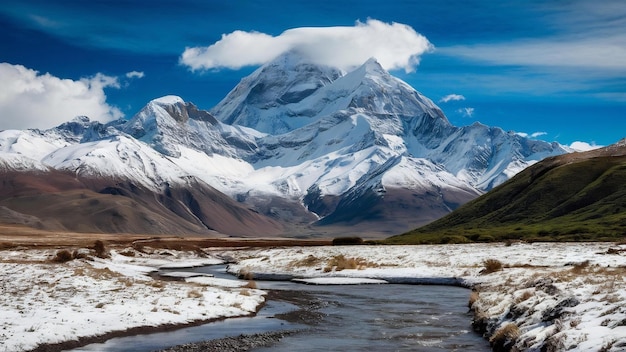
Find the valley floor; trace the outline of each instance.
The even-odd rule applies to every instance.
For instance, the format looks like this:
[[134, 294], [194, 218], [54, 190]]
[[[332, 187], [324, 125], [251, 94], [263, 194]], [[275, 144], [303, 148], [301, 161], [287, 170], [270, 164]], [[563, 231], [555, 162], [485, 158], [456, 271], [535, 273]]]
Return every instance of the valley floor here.
[[397, 282], [457, 284], [474, 288], [469, 298], [475, 318], [474, 326], [492, 340], [493, 347], [513, 347], [519, 350], [546, 350], [623, 351], [626, 346], [626, 246], [610, 243], [514, 243], [509, 245], [494, 244], [416, 246], [344, 246], [249, 248], [204, 248], [200, 250], [179, 250], [119, 245], [110, 249], [110, 258], [95, 257], [93, 249], [71, 248], [77, 258], [61, 264], [53, 261], [59, 249], [44, 249], [17, 247], [0, 250], [0, 351], [27, 351], [43, 344], [65, 346], [72, 340], [94, 341], [95, 336], [131, 333], [137, 329], [159, 329], [176, 325], [193, 324], [220, 318], [254, 314], [264, 302], [266, 292], [256, 289], [254, 283], [205, 277], [187, 278], [182, 274], [174, 281], [153, 279], [148, 273], [160, 267], [179, 267], [219, 263], [225, 258], [235, 260], [228, 270], [260, 279], [263, 274], [279, 274], [315, 283], [330, 284]]

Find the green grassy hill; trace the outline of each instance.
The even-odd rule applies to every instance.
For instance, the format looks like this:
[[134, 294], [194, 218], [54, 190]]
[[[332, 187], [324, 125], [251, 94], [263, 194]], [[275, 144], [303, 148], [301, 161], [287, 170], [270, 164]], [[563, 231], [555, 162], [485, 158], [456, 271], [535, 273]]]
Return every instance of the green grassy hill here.
[[385, 240], [386, 244], [482, 242], [515, 239], [534, 241], [568, 241], [613, 240], [626, 238], [626, 139], [614, 145], [585, 153], [574, 153], [548, 158], [524, 170], [508, 181], [484, 195], [464, 205], [448, 215], [425, 226]]

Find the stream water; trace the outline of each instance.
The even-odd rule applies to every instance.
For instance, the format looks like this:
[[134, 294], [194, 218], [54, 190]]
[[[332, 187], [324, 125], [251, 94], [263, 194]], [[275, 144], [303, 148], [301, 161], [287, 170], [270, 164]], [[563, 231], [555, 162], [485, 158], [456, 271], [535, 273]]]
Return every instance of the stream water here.
[[[295, 304], [289, 300], [270, 300], [257, 316], [249, 318], [237, 318], [166, 332], [111, 339], [104, 343], [88, 345], [73, 351], [152, 351], [182, 344], [249, 334], [288, 330], [299, 330], [294, 334], [288, 335], [270, 347], [258, 348], [253, 351], [486, 351], [490, 351], [488, 342], [471, 330], [471, 317], [468, 313], [467, 304], [469, 289], [449, 286], [388, 284], [375, 285], [323, 286], [305, 285], [291, 282], [271, 281], [257, 281], [258, 288], [266, 290], [282, 290], [281, 296], [306, 296], [306, 304]], [[225, 266], [212, 266], [188, 270], [207, 272], [219, 277], [233, 278], [225, 273]], [[295, 315], [301, 319], [289, 319]]]

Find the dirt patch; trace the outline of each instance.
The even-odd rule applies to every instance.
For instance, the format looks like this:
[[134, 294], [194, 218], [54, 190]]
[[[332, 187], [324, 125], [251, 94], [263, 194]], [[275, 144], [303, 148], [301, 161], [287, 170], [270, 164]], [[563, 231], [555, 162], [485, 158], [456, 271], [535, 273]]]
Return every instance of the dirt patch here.
[[31, 248], [53, 248], [66, 246], [77, 247], [93, 246], [94, 242], [98, 240], [102, 241], [108, 246], [129, 246], [136, 244], [162, 249], [189, 250], [198, 248], [221, 247], [270, 247], [293, 246], [320, 246], [333, 244], [331, 239], [300, 239], [278, 238], [255, 238], [251, 239], [241, 238], [194, 236], [162, 236], [127, 234], [121, 233], [117, 234], [85, 233], [47, 231], [34, 229], [26, 226], [12, 225], [0, 225], [0, 249], [8, 249], [20, 247]]
[[322, 302], [317, 298], [307, 292], [297, 291], [290, 291], [274, 290], [268, 292], [267, 299], [271, 300], [287, 302], [295, 305], [300, 308], [289, 312], [274, 315], [277, 318], [292, 323], [308, 325], [315, 325], [321, 322], [325, 315], [318, 311], [322, 306]]
[[249, 351], [249, 350], [260, 347], [267, 347], [272, 345], [284, 337], [298, 332], [296, 331], [282, 331], [280, 332], [272, 332], [249, 335], [242, 335], [235, 337], [231, 337], [213, 340], [197, 343], [193, 343], [177, 346], [161, 351], [162, 352], [203, 352], [208, 351], [231, 352]]
[[[189, 352], [212, 351], [229, 352], [248, 351], [255, 348], [271, 346], [287, 336], [301, 332], [301, 330], [289, 330], [252, 334], [243, 334], [235, 337], [231, 337], [181, 345], [172, 347], [159, 352]], [[286, 302], [299, 306], [296, 310], [275, 315], [275, 318], [298, 324], [312, 325], [319, 324], [325, 315], [316, 311], [321, 307], [321, 302], [312, 295], [306, 292], [283, 290], [270, 290], [265, 299]]]

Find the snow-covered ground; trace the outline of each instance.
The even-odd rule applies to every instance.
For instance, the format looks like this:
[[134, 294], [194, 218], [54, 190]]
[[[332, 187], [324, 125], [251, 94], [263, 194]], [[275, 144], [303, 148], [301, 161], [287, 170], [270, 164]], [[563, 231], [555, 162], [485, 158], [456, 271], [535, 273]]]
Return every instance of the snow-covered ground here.
[[[626, 250], [626, 246], [607, 243], [515, 243], [510, 245], [492, 244], [415, 246], [366, 246], [282, 248], [228, 252], [239, 261], [229, 269], [234, 272], [288, 274], [303, 278], [316, 278], [313, 283], [325, 283], [318, 278], [335, 277], [381, 279], [389, 281], [414, 281], [450, 283], [456, 282], [475, 288], [475, 292], [468, 299], [472, 301], [476, 328], [481, 329], [494, 345], [501, 344], [513, 345], [521, 351], [554, 351], [565, 350], [588, 351], [626, 351]], [[485, 271], [486, 260], [503, 263], [503, 269], [490, 273]], [[330, 282], [336, 284], [337, 278]]]
[[[230, 256], [238, 262], [228, 268], [231, 272], [249, 275], [276, 274], [291, 276], [312, 284], [343, 284], [399, 282], [458, 283], [476, 288], [471, 296], [476, 326], [492, 338], [494, 344], [512, 343], [520, 350], [625, 351], [626, 345], [626, 245], [602, 243], [558, 244], [553, 243], [515, 244], [494, 244], [417, 246], [370, 246], [292, 247], [234, 250], [212, 248], [204, 250], [217, 256], [170, 250], [152, 250], [150, 254], [138, 252], [130, 248], [112, 250], [110, 258], [77, 259], [64, 263], [50, 262], [57, 250], [21, 249], [0, 251], [0, 351], [25, 351], [45, 343], [55, 343], [137, 327], [187, 323], [201, 320], [250, 314], [264, 301], [264, 291], [242, 286], [247, 282], [184, 274], [184, 267], [219, 263], [218, 255]], [[176, 268], [180, 281], [156, 280], [145, 274], [160, 267]], [[503, 269], [490, 273], [485, 272], [485, 260], [503, 263]]]
[[182, 273], [179, 277], [194, 282], [156, 280], [146, 274], [160, 267], [183, 267], [221, 263], [219, 259], [198, 257], [196, 253], [159, 250], [149, 255], [125, 248], [124, 256], [113, 250], [109, 259], [77, 259], [64, 263], [54, 263], [50, 261], [58, 250], [0, 250], [0, 351], [11, 352], [31, 350], [41, 344], [52, 344], [144, 326], [158, 326], [166, 324], [183, 324], [220, 318], [247, 315], [255, 312], [264, 301], [265, 292], [245, 287], [246, 282], [208, 278], [187, 278]]

